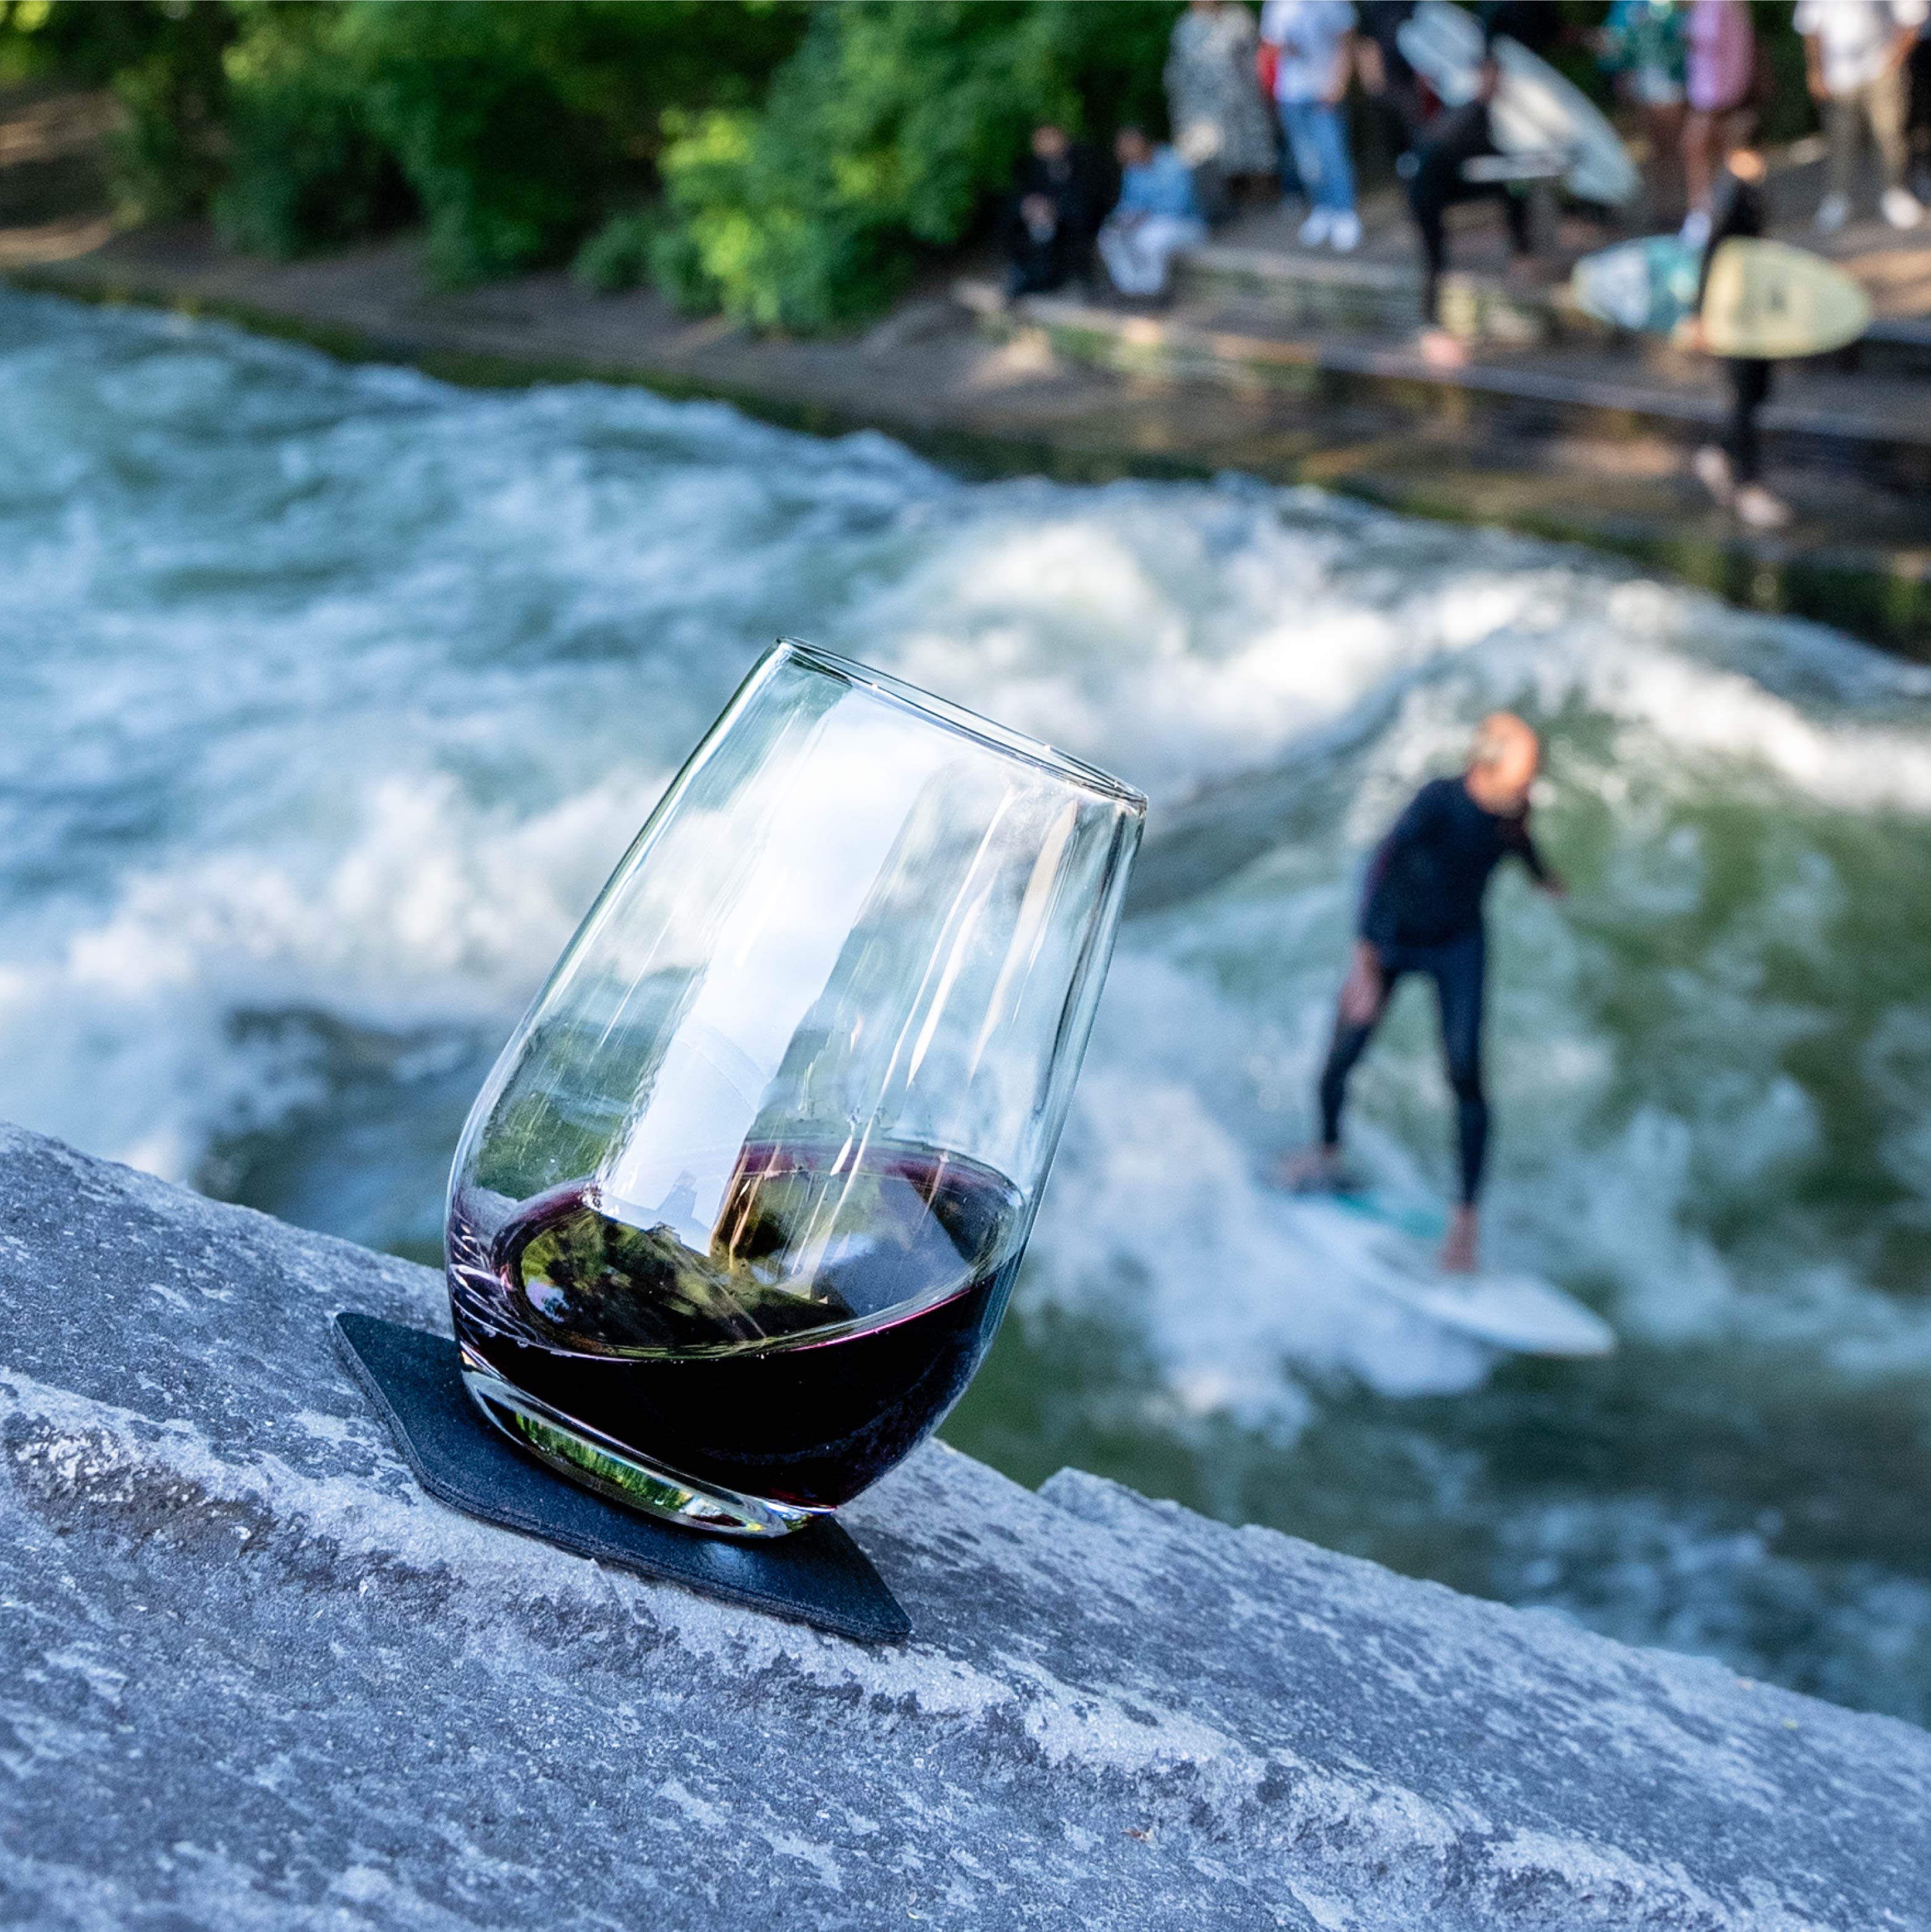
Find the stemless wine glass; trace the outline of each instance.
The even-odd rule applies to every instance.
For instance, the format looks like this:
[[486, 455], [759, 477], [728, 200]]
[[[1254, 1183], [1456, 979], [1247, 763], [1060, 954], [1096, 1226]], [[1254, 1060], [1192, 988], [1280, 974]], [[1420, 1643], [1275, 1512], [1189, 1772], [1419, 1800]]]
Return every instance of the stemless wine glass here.
[[864, 667], [787, 639], [763, 656], [652, 814], [504, 1052], [471, 1111], [452, 1172], [447, 1224], [448, 1277], [465, 1382], [486, 1417], [564, 1473], [627, 1504], [724, 1534], [766, 1537], [793, 1531], [858, 1494], [935, 1428], [977, 1368], [1002, 1315], [1063, 1123], [1105, 970], [1146, 802], [1133, 789], [1064, 754]]

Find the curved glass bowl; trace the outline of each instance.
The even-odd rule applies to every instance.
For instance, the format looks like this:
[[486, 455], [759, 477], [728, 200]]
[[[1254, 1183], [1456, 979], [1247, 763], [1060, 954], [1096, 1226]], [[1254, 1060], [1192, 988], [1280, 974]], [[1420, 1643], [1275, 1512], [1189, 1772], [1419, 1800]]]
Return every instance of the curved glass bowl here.
[[1076, 760], [856, 664], [787, 640], [763, 657], [654, 811], [505, 1048], [472, 1108], [451, 1174], [447, 1271], [466, 1383], [486, 1417], [568, 1475], [628, 1504], [728, 1534], [782, 1534], [850, 1499], [924, 1439], [964, 1390], [996, 1330], [1030, 1230], [1088, 1035], [1145, 809], [1141, 794]]

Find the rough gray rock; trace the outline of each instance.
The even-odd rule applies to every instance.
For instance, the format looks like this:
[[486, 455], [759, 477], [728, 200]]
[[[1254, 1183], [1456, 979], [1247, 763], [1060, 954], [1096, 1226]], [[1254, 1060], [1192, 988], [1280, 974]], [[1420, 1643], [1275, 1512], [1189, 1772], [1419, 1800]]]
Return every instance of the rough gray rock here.
[[852, 1527], [912, 1612], [919, 1634], [903, 1650], [870, 1650], [600, 1568], [445, 1510], [418, 1490], [333, 1352], [326, 1316], [340, 1306], [441, 1325], [438, 1276], [196, 1197], [10, 1129], [0, 1131], [0, 1923], [52, 1927], [827, 1928], [917, 1923], [962, 1928], [1843, 1928], [1931, 1927], [1931, 1736], [1421, 1584], [1264, 1531], [1231, 1529], [1073, 1472], [1033, 1495], [943, 1448], [926, 1449], [849, 1513]]

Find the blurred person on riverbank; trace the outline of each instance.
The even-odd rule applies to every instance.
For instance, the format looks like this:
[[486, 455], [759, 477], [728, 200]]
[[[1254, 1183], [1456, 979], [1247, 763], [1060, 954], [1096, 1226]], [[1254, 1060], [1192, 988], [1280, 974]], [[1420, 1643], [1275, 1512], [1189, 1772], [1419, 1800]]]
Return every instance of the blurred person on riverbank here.
[[[1470, 358], [1466, 345], [1440, 326], [1440, 288], [1448, 262], [1446, 210], [1453, 204], [1492, 198], [1501, 204], [1508, 235], [1511, 275], [1529, 273], [1534, 252], [1527, 201], [1506, 182], [1470, 182], [1465, 172], [1468, 161], [1498, 154], [1489, 110], [1501, 75], [1492, 50], [1484, 55], [1474, 98], [1441, 114], [1430, 124], [1408, 184], [1408, 199], [1423, 254], [1423, 316], [1417, 346], [1424, 361], [1435, 368], [1465, 367]], [[1486, 0], [1473, 9], [1489, 47], [1505, 34], [1538, 56], [1549, 50], [1563, 29], [1557, 10], [1525, 0]]]
[[1712, 184], [1730, 151], [1730, 120], [1748, 104], [1758, 88], [1759, 55], [1755, 28], [1747, 0], [1693, 0], [1686, 24], [1685, 88], [1687, 106], [1681, 139], [1687, 208], [1679, 237], [1689, 248], [1701, 248], [1708, 239]]
[[1261, 90], [1257, 69], [1258, 30], [1254, 15], [1240, 0], [1192, 0], [1174, 24], [1162, 76], [1174, 146], [1196, 172], [1210, 172], [1223, 193], [1237, 200], [1255, 194], [1273, 177], [1277, 147], [1273, 112]]
[[1804, 42], [1808, 87], [1823, 116], [1827, 146], [1826, 191], [1815, 219], [1819, 232], [1828, 236], [1843, 228], [1851, 215], [1866, 130], [1877, 151], [1883, 181], [1879, 204], [1885, 219], [1895, 229], [1913, 229], [1922, 218], [1922, 206], [1906, 184], [1906, 66], [1931, 9], [1931, 0], [1798, 0], [1793, 22]]
[[1089, 154], [1056, 124], [1045, 123], [1034, 129], [1008, 202], [1003, 226], [1009, 265], [1006, 289], [1009, 298], [1058, 290], [1070, 279], [1089, 276], [1100, 200], [1096, 172]]
[[1422, 328], [1418, 345], [1424, 361], [1437, 368], [1462, 368], [1469, 361], [1467, 347], [1440, 325], [1440, 290], [1448, 264], [1446, 212], [1450, 206], [1477, 199], [1499, 199], [1507, 224], [1512, 268], [1528, 263], [1533, 251], [1527, 202], [1501, 183], [1471, 183], [1463, 172], [1467, 161], [1497, 153], [1489, 110], [1500, 75], [1491, 56], [1483, 61], [1474, 98], [1437, 117], [1418, 152], [1408, 188], [1408, 204], [1423, 250]]
[[1504, 856], [1517, 856], [1542, 889], [1559, 896], [1564, 886], [1543, 860], [1529, 832], [1530, 793], [1540, 767], [1540, 743], [1534, 730], [1514, 713], [1497, 712], [1481, 722], [1462, 777], [1435, 778], [1422, 787], [1375, 849], [1367, 866], [1351, 965], [1339, 994], [1330, 1047], [1317, 1088], [1321, 1136], [1315, 1148], [1282, 1159], [1278, 1173], [1283, 1183], [1300, 1191], [1343, 1191], [1354, 1184], [1342, 1162], [1341, 1124], [1349, 1079], [1405, 976], [1422, 974], [1435, 982], [1446, 1072], [1456, 1102], [1459, 1193], [1439, 1260], [1445, 1272], [1474, 1273], [1479, 1266], [1479, 1196], [1486, 1157], [1490, 1118], [1482, 1080], [1481, 1036], [1486, 971], [1483, 904], [1490, 878]]
[[1928, 17], [1921, 28], [1905, 68], [1908, 88], [1907, 144], [1909, 171], [1909, 184], [1921, 206], [1931, 206], [1931, 17]]
[[1172, 145], [1153, 142], [1142, 129], [1131, 125], [1120, 130], [1114, 149], [1122, 174], [1120, 197], [1099, 231], [1098, 250], [1115, 287], [1126, 296], [1142, 299], [1163, 298], [1167, 292], [1172, 256], [1183, 248], [1197, 245], [1206, 238], [1207, 228], [1195, 192], [1192, 171]]
[[1352, 252], [1362, 238], [1344, 103], [1352, 70], [1356, 12], [1350, 0], [1267, 0], [1261, 19], [1260, 38], [1277, 50], [1274, 97], [1301, 188], [1312, 205], [1298, 232], [1303, 247], [1330, 246], [1339, 253]]
[[1678, 178], [1686, 112], [1687, 61], [1686, 9], [1675, 0], [1616, 0], [1594, 41], [1600, 63], [1615, 80], [1618, 92], [1640, 116], [1648, 151], [1645, 168], [1645, 213], [1649, 226], [1675, 223], [1683, 212]]
[[[1731, 411], [1723, 442], [1700, 449], [1693, 461], [1696, 473], [1715, 500], [1749, 527], [1765, 531], [1781, 528], [1792, 520], [1789, 507], [1763, 485], [1759, 413], [1771, 390], [1776, 364], [1760, 358], [1722, 358], [1731, 396]], [[1726, 239], [1761, 238], [1768, 226], [1765, 188], [1767, 165], [1746, 110], [1735, 146], [1713, 190], [1710, 228], [1705, 247], [1699, 286], [1699, 310], [1717, 250]], [[1701, 317], [1687, 332], [1691, 346], [1705, 346]]]

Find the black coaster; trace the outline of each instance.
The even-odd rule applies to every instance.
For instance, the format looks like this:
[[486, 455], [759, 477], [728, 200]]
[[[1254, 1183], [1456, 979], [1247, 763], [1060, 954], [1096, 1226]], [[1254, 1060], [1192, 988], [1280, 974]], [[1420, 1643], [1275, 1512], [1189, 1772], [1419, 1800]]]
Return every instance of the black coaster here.
[[494, 1429], [478, 1413], [460, 1379], [457, 1344], [434, 1334], [353, 1312], [341, 1312], [333, 1322], [345, 1358], [390, 1426], [403, 1455], [429, 1493], [457, 1509], [569, 1550], [698, 1592], [816, 1626], [862, 1642], [896, 1642], [910, 1635], [910, 1619], [865, 1556], [842, 1528], [829, 1519], [772, 1542], [748, 1542], [686, 1529], [610, 1502], [555, 1474]]

